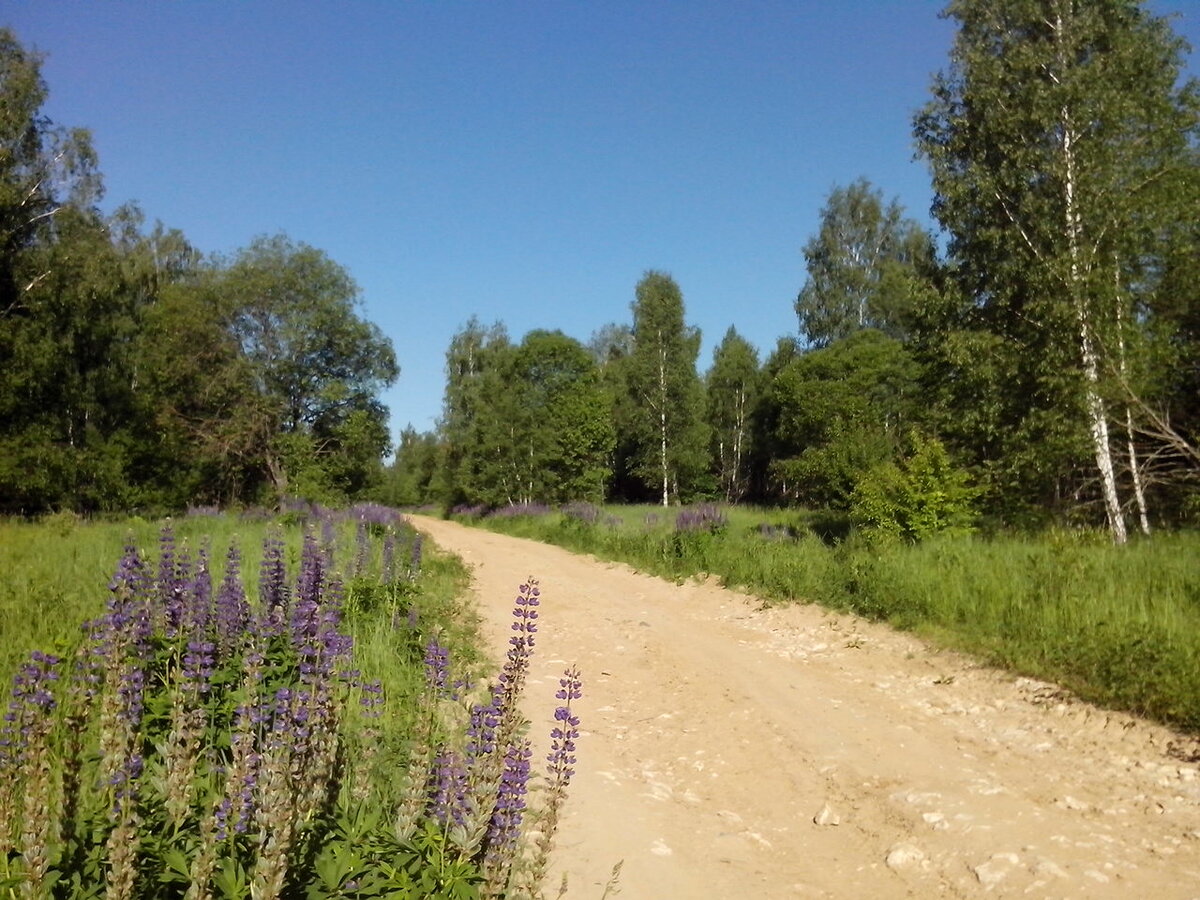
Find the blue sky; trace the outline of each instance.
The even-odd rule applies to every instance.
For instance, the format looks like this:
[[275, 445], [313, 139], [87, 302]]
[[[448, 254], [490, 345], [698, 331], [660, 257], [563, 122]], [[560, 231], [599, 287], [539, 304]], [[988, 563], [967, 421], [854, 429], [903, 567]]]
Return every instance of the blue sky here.
[[[471, 315], [505, 322], [515, 340], [532, 328], [557, 328], [584, 341], [605, 322], [629, 322], [634, 286], [648, 268], [671, 272], [683, 290], [689, 321], [704, 332], [700, 369], [730, 324], [767, 355], [778, 338], [797, 331], [792, 303], [805, 278], [802, 251], [829, 190], [863, 175], [925, 222], [930, 198], [926, 166], [912, 157], [911, 114], [926, 100], [931, 76], [946, 63], [954, 29], [937, 15], [943, 0], [598, 0], [439, 2], [123, 2], [10, 0], [0, 17], [25, 45], [42, 50], [50, 98], [44, 111], [57, 123], [91, 129], [107, 187], [106, 208], [137, 200], [149, 218], [180, 229], [204, 252], [229, 252], [279, 230], [323, 250], [350, 271], [362, 290], [363, 313], [391, 338], [403, 371], [386, 395], [394, 433], [406, 424], [430, 430], [441, 410], [444, 353], [451, 337]], [[1156, 0], [1152, 10], [1179, 13], [1175, 29], [1200, 46], [1200, 5], [1193, 0]]]

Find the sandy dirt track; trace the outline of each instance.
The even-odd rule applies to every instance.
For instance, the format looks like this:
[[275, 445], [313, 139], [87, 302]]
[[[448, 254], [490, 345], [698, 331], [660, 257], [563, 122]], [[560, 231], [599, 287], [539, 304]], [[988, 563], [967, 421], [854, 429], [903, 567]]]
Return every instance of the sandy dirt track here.
[[578, 772], [558, 835], [549, 896], [565, 873], [571, 898], [600, 898], [615, 862], [624, 861], [619, 884], [621, 898], [894, 898], [899, 897], [1200, 898], [1200, 774], [1195, 745], [1162, 728], [1074, 701], [1050, 685], [1001, 674], [887, 629], [807, 605], [765, 611], [755, 599], [708, 583], [672, 583], [560, 549], [424, 517], [412, 517], [413, 524], [472, 567], [475, 599], [498, 660], [506, 647], [517, 586], [530, 574], [542, 583], [541, 628], [525, 704], [537, 739], [548, 729], [562, 668], [576, 662], [584, 675]]

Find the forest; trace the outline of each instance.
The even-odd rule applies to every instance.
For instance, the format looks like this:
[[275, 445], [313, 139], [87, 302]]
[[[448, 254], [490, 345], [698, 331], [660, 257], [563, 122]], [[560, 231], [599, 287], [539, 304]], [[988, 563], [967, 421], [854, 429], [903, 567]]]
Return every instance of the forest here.
[[190, 506], [278, 503], [282, 498], [490, 508], [580, 500], [677, 504], [701, 500], [825, 508], [858, 523], [918, 538], [933, 530], [1083, 526], [1107, 529], [1113, 540], [1200, 520], [1200, 216], [1200, 86], [1184, 76], [1188, 49], [1166, 21], [1139, 4], [1112, 0], [1066, 7], [959, 0], [946, 9], [958, 29], [951, 55], [912, 121], [916, 152], [931, 172], [935, 233], [865, 178], [832, 189], [802, 250], [808, 274], [794, 301], [798, 327], [763, 355], [731, 326], [704, 367], [699, 332], [687, 322], [683, 288], [668, 273], [649, 268], [633, 287], [630, 320], [599, 325], [586, 343], [546, 326], [515, 340], [500, 321], [469, 320], [449, 342], [443, 415], [435, 432], [402, 431], [393, 451], [380, 393], [400, 372], [388, 338], [361, 316], [359, 292], [349, 273], [319, 250], [281, 235], [260, 237], [229, 257], [207, 255], [130, 204], [102, 213], [102, 176], [86, 130], [51, 123], [40, 111], [47, 95], [38, 57], [7, 30], [0, 39], [0, 513], [167, 511]]
[[933, 530], [990, 527], [1036, 529], [1051, 524], [1104, 528], [1120, 544], [1133, 532], [1197, 522], [1200, 457], [1200, 217], [1200, 95], [1195, 80], [1183, 78], [1187, 49], [1166, 21], [1134, 3], [1080, 3], [1049, 17], [1040, 3], [967, 3], [951, 3], [946, 13], [960, 25], [950, 60], [912, 121], [916, 150], [930, 168], [938, 233], [931, 232], [865, 178], [831, 191], [803, 251], [808, 274], [796, 297], [797, 334], [783, 336], [763, 359], [731, 324], [704, 372], [699, 371], [700, 334], [687, 324], [682, 288], [665, 272], [648, 271], [635, 287], [631, 321], [603, 325], [586, 345], [556, 332], [537, 331], [514, 344], [501, 323], [468, 322], [448, 347], [444, 417], [437, 433], [403, 432], [384, 492], [395, 502], [493, 507], [574, 499], [677, 503], [708, 499], [817, 507], [845, 513], [857, 523], [916, 537]]

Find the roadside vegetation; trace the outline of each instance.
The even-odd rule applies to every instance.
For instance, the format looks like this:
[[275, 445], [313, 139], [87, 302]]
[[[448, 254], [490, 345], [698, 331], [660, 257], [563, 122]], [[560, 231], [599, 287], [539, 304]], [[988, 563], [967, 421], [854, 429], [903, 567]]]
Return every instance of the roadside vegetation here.
[[6, 639], [1, 664], [13, 687], [0, 730], [0, 891], [4, 896], [141, 898], [408, 897], [537, 897], [572, 770], [579, 721], [571, 710], [582, 689], [577, 670], [564, 671], [556, 699], [546, 697], [547, 723], [556, 704], [548, 757], [534, 761], [526, 722], [517, 708], [537, 630], [538, 587], [532, 580], [515, 590], [514, 635], [500, 675], [488, 681], [469, 617], [459, 604], [466, 576], [458, 560], [426, 549], [396, 511], [368, 504], [341, 513], [303, 503], [281, 515], [221, 515], [209, 510], [157, 524], [138, 520], [95, 525], [61, 514], [42, 523], [0, 522], [0, 615]]
[[[628, 321], [601, 324], [587, 342], [544, 327], [513, 341], [502, 323], [470, 318], [448, 342], [443, 413], [436, 431], [402, 430], [393, 455], [381, 393], [400, 373], [390, 340], [362, 317], [352, 276], [320, 250], [281, 235], [260, 237], [228, 256], [208, 255], [131, 204], [103, 211], [100, 168], [88, 132], [49, 120], [40, 55], [0, 28], [0, 514], [0, 650], [0, 671], [15, 687], [0, 740], [0, 889], [24, 896], [239, 897], [503, 896], [536, 893], [573, 763], [578, 674], [564, 672], [538, 816], [525, 799], [534, 764], [515, 705], [536, 624], [536, 584], [521, 586], [506, 669], [488, 683], [456, 601], [464, 578], [457, 562], [426, 553], [388, 507], [428, 507], [679, 579], [709, 574], [775, 602], [815, 602], [907, 628], [1016, 671], [1057, 681], [1086, 698], [1200, 733], [1200, 314], [1200, 84], [1186, 76], [1187, 49], [1166, 20], [1134, 0], [1080, 3], [953, 0], [946, 14], [959, 28], [949, 59], [912, 123], [917, 152], [928, 163], [938, 235], [864, 178], [831, 189], [802, 253], [807, 273], [794, 301], [797, 328], [761, 354], [731, 325], [701, 372], [702, 333], [688, 322], [682, 288], [669, 273], [648, 269], [633, 286]], [[729, 309], [750, 310], [771, 298], [728, 297]], [[316, 505], [364, 503], [342, 517]], [[270, 509], [227, 516], [217, 506]]]
[[888, 623], [1021, 674], [1057, 682], [1088, 701], [1143, 715], [1192, 732], [1200, 731], [1200, 534], [1182, 531], [1115, 547], [1102, 531], [1059, 530], [1032, 537], [1014, 535], [940, 534], [918, 544], [865, 530], [850, 531], [847, 519], [809, 512], [705, 504], [666, 511], [656, 506], [602, 507], [578, 503], [561, 509], [511, 507], [484, 514], [472, 510], [458, 518], [496, 530], [631, 564], [643, 571], [674, 579], [709, 576], [775, 603], [810, 602]]

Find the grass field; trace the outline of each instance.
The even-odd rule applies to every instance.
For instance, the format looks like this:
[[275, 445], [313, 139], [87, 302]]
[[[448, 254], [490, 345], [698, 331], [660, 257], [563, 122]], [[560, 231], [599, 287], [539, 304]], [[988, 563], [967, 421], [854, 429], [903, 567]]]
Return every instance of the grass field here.
[[812, 602], [887, 622], [1019, 673], [1058, 682], [1091, 702], [1142, 714], [1193, 732], [1200, 732], [1200, 533], [1163, 533], [1116, 548], [1097, 533], [1056, 531], [1033, 537], [975, 535], [941, 538], [917, 544], [871, 542], [850, 533], [838, 518], [806, 512], [738, 507], [695, 511], [640, 507], [575, 508], [537, 515], [496, 514], [477, 520], [487, 527], [630, 563], [644, 571], [679, 580], [706, 572], [773, 603]]
[[[424, 545], [394, 511], [368, 504], [345, 512], [307, 507], [279, 517], [202, 514], [165, 521], [88, 522], [63, 514], [38, 522], [0, 521], [0, 674], [13, 687], [0, 728], [0, 896], [147, 898], [235, 898], [416, 896], [462, 900], [535, 894], [545, 867], [572, 769], [576, 728], [569, 706], [580, 690], [577, 673], [563, 673], [553, 753], [543, 766], [530, 766], [529, 726], [517, 708], [533, 640], [512, 648], [500, 677], [482, 668], [474, 619], [461, 603], [467, 575], [460, 561]], [[519, 638], [538, 594], [533, 584], [521, 586], [514, 627]], [[539, 822], [534, 839], [522, 836], [526, 816]], [[538, 768], [540, 790], [525, 793]]]

